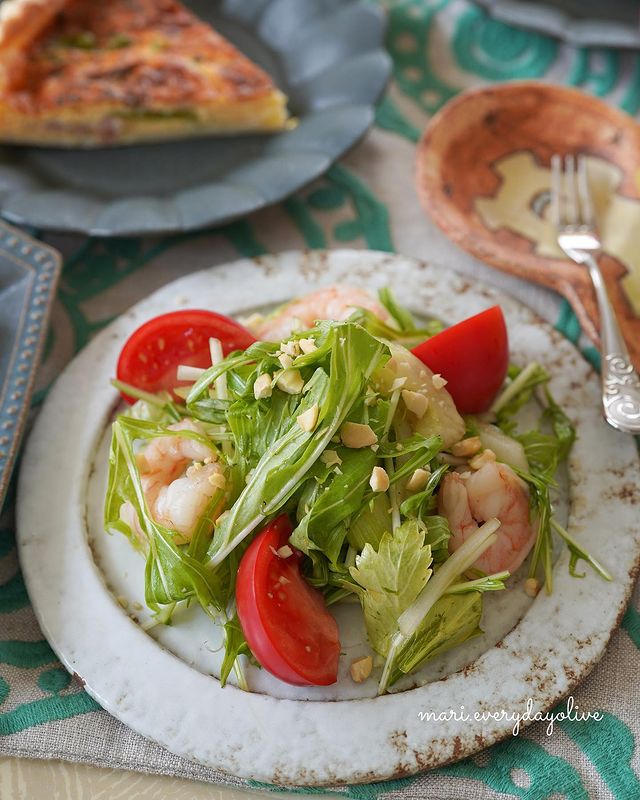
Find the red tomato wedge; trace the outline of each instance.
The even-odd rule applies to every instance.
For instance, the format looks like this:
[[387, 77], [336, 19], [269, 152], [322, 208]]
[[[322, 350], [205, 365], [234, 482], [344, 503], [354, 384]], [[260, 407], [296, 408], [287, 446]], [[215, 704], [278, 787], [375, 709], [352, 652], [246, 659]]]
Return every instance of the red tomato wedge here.
[[244, 634], [253, 653], [261, 665], [279, 679], [294, 685], [327, 685], [336, 683], [340, 650], [338, 627], [335, 620], [326, 608], [322, 594], [307, 583], [300, 571], [302, 553], [292, 548], [289, 557], [280, 556], [277, 551], [286, 544], [293, 528], [284, 514], [268, 524], [253, 541], [242, 558], [237, 574], [236, 589], [236, 603], [238, 615]]
[[[120, 354], [117, 366], [117, 379], [150, 393], [173, 389], [180, 384], [176, 378], [176, 370], [179, 364], [205, 368], [211, 365], [209, 338], [216, 338], [220, 340], [224, 355], [239, 349], [245, 349], [255, 341], [253, 335], [236, 321], [215, 312], [195, 309], [170, 312], [151, 319], [138, 328], [126, 342]], [[122, 396], [129, 402], [133, 402], [132, 398]]]
[[448, 328], [417, 346], [411, 351], [435, 373], [441, 374], [448, 382], [447, 387], [460, 413], [480, 413], [488, 410], [505, 380], [509, 358], [508, 337], [503, 313], [499, 306], [494, 306], [484, 311]]

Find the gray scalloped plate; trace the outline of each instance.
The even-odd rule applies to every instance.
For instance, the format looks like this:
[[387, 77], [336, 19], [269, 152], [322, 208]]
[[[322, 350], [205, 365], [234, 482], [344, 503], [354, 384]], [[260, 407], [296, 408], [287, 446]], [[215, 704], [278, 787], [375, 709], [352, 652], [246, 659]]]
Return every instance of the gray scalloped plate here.
[[575, 46], [587, 46], [640, 48], [640, 11], [637, 3], [629, 0], [609, 0], [605, 3], [600, 0], [546, 0], [542, 2], [531, 0], [474, 0], [483, 6], [497, 19], [506, 23], [548, 34], [564, 40]]
[[383, 12], [362, 0], [239, 0], [188, 0], [186, 4], [268, 71], [290, 98], [290, 109], [300, 122], [295, 130], [273, 135], [209, 138], [93, 151], [0, 147], [0, 214], [13, 223], [98, 236], [135, 235], [183, 232], [229, 221], [283, 199], [324, 172], [327, 168], [362, 137], [374, 119], [374, 104], [390, 76], [390, 60], [383, 47], [384, 21]]
[[0, 508], [3, 502], [26, 420], [33, 383], [47, 331], [47, 324], [62, 260], [56, 250], [35, 240], [18, 230], [0, 223]]

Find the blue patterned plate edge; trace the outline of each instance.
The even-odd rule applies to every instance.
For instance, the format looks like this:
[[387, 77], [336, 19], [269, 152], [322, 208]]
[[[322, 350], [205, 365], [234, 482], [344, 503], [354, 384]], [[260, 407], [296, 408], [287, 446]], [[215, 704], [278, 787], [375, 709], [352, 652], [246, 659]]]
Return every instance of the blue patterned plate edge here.
[[[1, 291], [10, 290], [20, 283], [25, 282], [22, 306], [17, 312], [18, 321], [12, 337], [1, 336], [0, 347], [5, 348], [9, 339], [8, 351], [2, 352], [2, 360], [6, 365], [6, 369], [0, 377], [0, 508], [4, 500], [25, 425], [36, 373], [39, 364], [47, 333], [49, 319], [62, 262], [60, 254], [51, 247], [33, 239], [21, 231], [3, 223], [0, 227], [0, 287]], [[5, 270], [15, 278], [5, 286], [3, 273]], [[0, 312], [0, 318], [5, 313], [6, 305]]]

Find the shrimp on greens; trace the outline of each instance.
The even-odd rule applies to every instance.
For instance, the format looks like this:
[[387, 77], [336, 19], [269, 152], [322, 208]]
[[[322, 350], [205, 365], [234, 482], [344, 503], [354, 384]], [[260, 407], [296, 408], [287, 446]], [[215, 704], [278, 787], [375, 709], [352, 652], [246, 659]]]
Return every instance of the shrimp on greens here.
[[[370, 645], [384, 666], [374, 675], [381, 693], [428, 660], [480, 633], [484, 593], [504, 589], [511, 574], [526, 564], [529, 576], [543, 579], [550, 591], [552, 532], [558, 533], [572, 551], [572, 565], [581, 558], [607, 578], [607, 572], [554, 521], [551, 502], [557, 466], [567, 457], [574, 435], [571, 424], [546, 389], [549, 377], [538, 365], [510, 369], [505, 388], [481, 413], [459, 414], [461, 385], [472, 387], [474, 408], [487, 401], [486, 380], [498, 385], [505, 374], [475, 375], [449, 390], [446, 369], [473, 333], [475, 352], [485, 339], [506, 353], [506, 327], [497, 306], [450, 329], [444, 345], [436, 340], [442, 324], [432, 319], [421, 327], [386, 289], [377, 300], [360, 289], [335, 285], [293, 300], [267, 316], [248, 319], [251, 332], [218, 315], [210, 322], [220, 334], [210, 340], [211, 366], [175, 363], [175, 384], [163, 376], [165, 392], [154, 394], [119, 381], [117, 388], [138, 402], [114, 420], [105, 526], [128, 535], [147, 560], [145, 593], [148, 605], [166, 621], [173, 609], [195, 601], [225, 628], [225, 657], [220, 671], [223, 684], [233, 669], [246, 688], [242, 666], [249, 655], [282, 680], [301, 685], [337, 681], [340, 646], [331, 608], [339, 602], [360, 603]], [[518, 409], [544, 390], [539, 426], [522, 434], [518, 428]], [[438, 355], [438, 372], [429, 367], [429, 353]], [[370, 669], [353, 672], [367, 680]], [[153, 329], [163, 332], [160, 317]]]

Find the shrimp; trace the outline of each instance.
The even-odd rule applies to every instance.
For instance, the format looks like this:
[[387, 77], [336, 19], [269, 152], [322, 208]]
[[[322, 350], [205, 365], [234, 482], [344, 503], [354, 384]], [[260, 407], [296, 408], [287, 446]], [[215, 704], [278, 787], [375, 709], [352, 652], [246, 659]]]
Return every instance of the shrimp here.
[[[137, 460], [144, 496], [150, 513], [155, 522], [174, 531], [176, 544], [184, 544], [192, 538], [196, 526], [216, 492], [225, 486], [225, 475], [221, 465], [216, 459], [215, 450], [198, 441], [180, 436], [164, 436], [152, 439], [139, 455]], [[129, 501], [121, 506], [120, 517], [142, 542], [145, 538], [137, 513]], [[191, 419], [185, 419], [168, 427], [172, 431], [186, 430], [202, 434], [206, 433], [200, 423]], [[222, 500], [211, 516], [212, 521], [216, 519], [222, 509]]]
[[345, 286], [332, 286], [317, 290], [284, 305], [274, 313], [251, 325], [252, 331], [258, 339], [269, 341], [280, 341], [285, 339], [297, 330], [303, 330], [313, 327], [315, 320], [330, 320], [341, 321], [347, 319], [354, 311], [356, 307], [362, 307], [370, 311], [385, 322], [389, 321], [389, 315], [385, 309], [366, 292], [358, 288]]
[[476, 473], [449, 473], [443, 480], [438, 499], [439, 513], [447, 518], [452, 532], [449, 546], [450, 552], [454, 551], [487, 520], [495, 516], [501, 523], [496, 541], [477, 559], [473, 566], [488, 574], [504, 571], [514, 572], [522, 563], [531, 549], [537, 536], [538, 523], [529, 519], [529, 493], [526, 486], [510, 467], [503, 463], [487, 462]]

